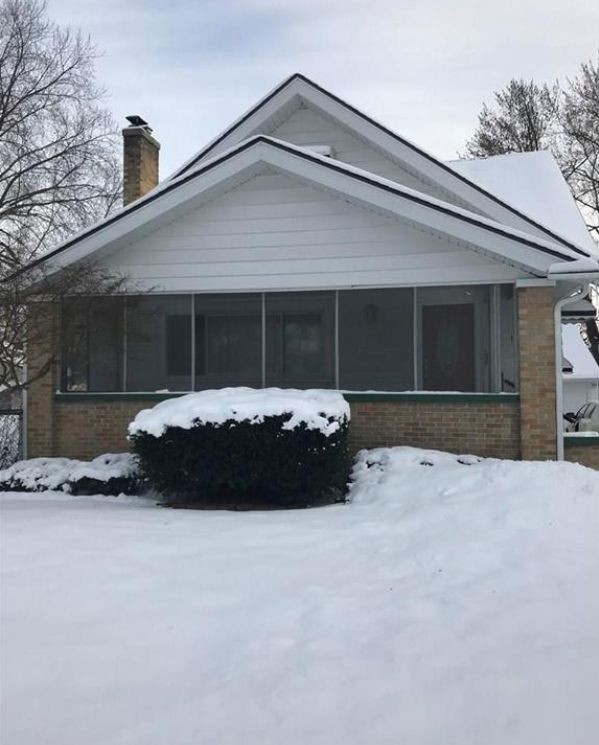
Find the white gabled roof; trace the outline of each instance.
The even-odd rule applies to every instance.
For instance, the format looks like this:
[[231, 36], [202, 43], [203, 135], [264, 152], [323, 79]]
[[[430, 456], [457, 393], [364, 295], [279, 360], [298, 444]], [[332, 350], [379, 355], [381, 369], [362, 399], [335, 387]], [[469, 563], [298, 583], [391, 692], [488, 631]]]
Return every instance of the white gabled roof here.
[[516, 267], [533, 276], [544, 277], [556, 262], [567, 271], [568, 264], [575, 264], [579, 254], [569, 248], [520, 231], [441, 201], [371, 173], [279, 140], [260, 135], [238, 144], [214, 158], [170, 181], [165, 182], [144, 197], [132, 203], [104, 221], [81, 233], [41, 260], [52, 258], [56, 269], [99, 252], [116, 250], [158, 228], [186, 210], [193, 209], [265, 167], [296, 177], [318, 188], [327, 190], [350, 202], [440, 233], [469, 245], [472, 249], [503, 263]]
[[306, 105], [325, 115], [423, 180], [436, 186], [473, 210], [479, 210], [492, 219], [536, 236], [568, 246], [576, 251], [580, 249], [578, 243], [555, 231], [544, 221], [527, 214], [519, 204], [504, 202], [502, 196], [494, 193], [456, 168], [441, 161], [317, 84], [302, 74], [296, 73], [281, 83], [179, 168], [171, 178], [174, 179], [197, 168], [207, 160], [250, 137], [260, 134], [269, 134], [296, 109], [301, 105]]
[[484, 158], [451, 161], [447, 163], [450, 167], [492, 193], [507, 203], [517, 207], [538, 222], [591, 252], [599, 251], [587, 228], [570, 190], [552, 154], [548, 150], [522, 153], [513, 153]]

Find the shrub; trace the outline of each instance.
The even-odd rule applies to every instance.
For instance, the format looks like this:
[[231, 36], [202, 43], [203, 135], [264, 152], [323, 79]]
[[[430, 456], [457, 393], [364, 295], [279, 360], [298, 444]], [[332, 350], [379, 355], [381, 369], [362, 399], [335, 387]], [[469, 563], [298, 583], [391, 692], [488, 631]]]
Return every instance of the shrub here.
[[38, 458], [20, 461], [0, 472], [0, 491], [10, 491], [41, 492], [51, 490], [57, 490], [76, 495], [99, 494], [113, 496], [139, 493], [141, 485], [136, 458], [130, 454], [104, 454], [88, 462], [62, 458]]
[[343, 500], [348, 472], [347, 443], [349, 410], [342, 396], [333, 392], [236, 389], [207, 391], [164, 402], [140, 414], [130, 426], [130, 439], [139, 458], [141, 470], [152, 486], [164, 495], [165, 503], [175, 506], [202, 506], [240, 508], [309, 506], [313, 504]]

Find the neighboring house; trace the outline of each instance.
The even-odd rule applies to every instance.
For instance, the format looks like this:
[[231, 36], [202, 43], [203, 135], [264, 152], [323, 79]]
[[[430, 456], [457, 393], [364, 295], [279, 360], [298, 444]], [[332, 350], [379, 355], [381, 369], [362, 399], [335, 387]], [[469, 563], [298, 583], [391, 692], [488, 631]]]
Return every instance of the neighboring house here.
[[599, 366], [582, 338], [578, 324], [570, 324], [562, 326], [563, 358], [563, 404], [564, 412], [577, 412], [586, 402], [599, 400]]
[[[294, 75], [276, 88], [158, 186], [158, 145], [144, 121], [136, 117], [125, 131], [125, 208], [64, 244], [43, 260], [55, 269], [82, 260], [93, 260], [130, 278], [131, 296], [96, 300], [63, 308], [62, 327], [67, 349], [59, 369], [30, 387], [27, 404], [28, 455], [90, 456], [126, 448], [125, 428], [138, 410], [168, 396], [194, 390], [226, 386], [330, 387], [345, 391], [352, 408], [352, 447], [406, 444], [514, 458], [553, 458], [561, 455], [560, 369], [556, 375], [556, 331], [559, 339], [561, 305], [599, 276], [593, 243], [554, 161], [547, 152], [445, 164], [301, 75]], [[86, 342], [69, 344], [71, 336]]]

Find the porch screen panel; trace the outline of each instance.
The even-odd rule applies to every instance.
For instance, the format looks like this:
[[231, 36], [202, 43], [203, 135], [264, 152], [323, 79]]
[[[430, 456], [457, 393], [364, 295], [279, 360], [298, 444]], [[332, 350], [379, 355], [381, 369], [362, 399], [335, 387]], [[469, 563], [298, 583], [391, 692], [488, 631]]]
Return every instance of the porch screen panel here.
[[126, 390], [131, 391], [188, 391], [192, 389], [191, 370], [191, 295], [186, 295], [131, 297], [127, 299], [126, 321], [126, 367], [127, 371]]
[[518, 372], [516, 322], [516, 294], [514, 285], [499, 285], [499, 327], [500, 349], [500, 392], [516, 392], [519, 386], [518, 377]]
[[63, 340], [61, 382], [61, 390], [73, 392], [110, 392], [122, 390], [123, 348], [122, 340], [123, 328], [123, 299], [114, 297], [80, 299], [64, 302], [62, 312]]
[[448, 287], [419, 288], [417, 292], [419, 317], [420, 383], [419, 387], [424, 390], [438, 391], [481, 392], [490, 391], [490, 292], [488, 286], [454, 286]]
[[266, 295], [266, 386], [312, 388], [327, 388], [335, 386], [335, 297], [333, 292], [314, 292], [271, 293]]
[[414, 374], [414, 346], [413, 289], [379, 289], [375, 290], [352, 290], [339, 292], [339, 383], [343, 390], [370, 390], [393, 391], [410, 390], [415, 387]]
[[240, 294], [220, 295], [195, 295], [195, 390], [233, 386], [262, 387], [262, 299], [260, 294]]

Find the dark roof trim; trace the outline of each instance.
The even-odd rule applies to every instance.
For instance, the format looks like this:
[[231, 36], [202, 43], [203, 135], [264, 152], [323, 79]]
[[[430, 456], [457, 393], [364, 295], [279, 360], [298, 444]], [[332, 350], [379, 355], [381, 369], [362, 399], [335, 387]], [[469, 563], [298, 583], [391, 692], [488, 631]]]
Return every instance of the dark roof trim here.
[[572, 243], [500, 199], [477, 184], [455, 171], [444, 163], [412, 143], [406, 140], [388, 128], [334, 94], [319, 85], [301, 73], [295, 73], [284, 81], [253, 107], [240, 119], [228, 128], [216, 139], [205, 148], [194, 158], [182, 168], [176, 172], [177, 176], [182, 175], [199, 160], [204, 157], [227, 137], [232, 132], [294, 80], [299, 79], [325, 95], [357, 116], [384, 132], [389, 136], [444, 170], [467, 185], [526, 221], [552, 238], [583, 256], [589, 255]]
[[202, 175], [258, 143], [263, 143], [352, 178], [434, 210], [471, 224], [565, 261], [574, 261], [574, 259], [548, 247], [538, 245], [535, 241], [522, 237], [517, 237], [497, 226], [489, 225], [473, 217], [467, 216], [409, 192], [405, 192], [400, 185], [395, 186], [392, 182], [383, 183], [365, 173], [355, 173], [339, 162], [317, 156], [263, 135], [258, 135], [248, 140], [202, 167], [184, 177], [180, 177], [177, 181], [168, 183], [158, 191], [151, 193], [146, 197], [134, 202], [123, 211], [118, 213], [65, 243], [53, 251], [37, 259], [25, 268], [31, 268], [61, 253], [82, 240], [113, 224], [127, 215], [137, 211], [153, 201]]

